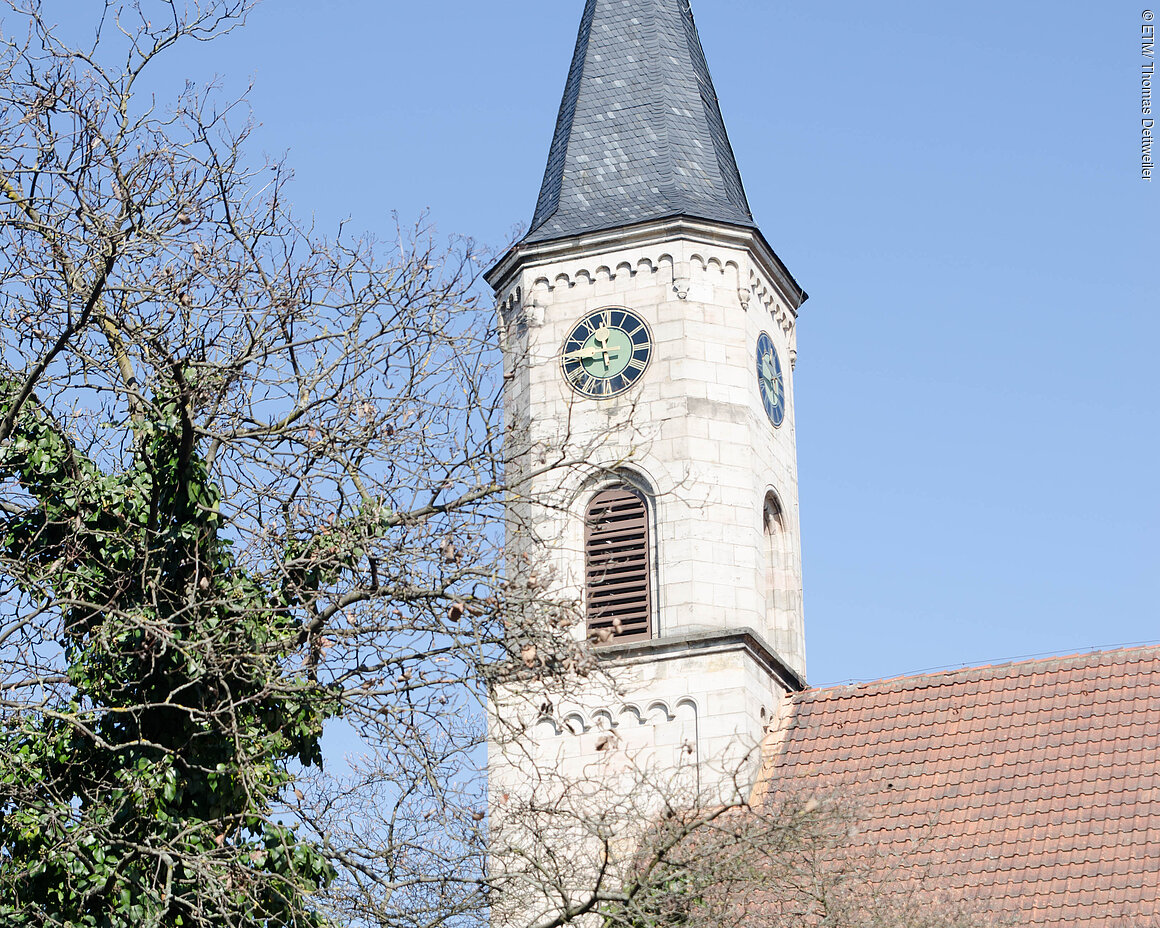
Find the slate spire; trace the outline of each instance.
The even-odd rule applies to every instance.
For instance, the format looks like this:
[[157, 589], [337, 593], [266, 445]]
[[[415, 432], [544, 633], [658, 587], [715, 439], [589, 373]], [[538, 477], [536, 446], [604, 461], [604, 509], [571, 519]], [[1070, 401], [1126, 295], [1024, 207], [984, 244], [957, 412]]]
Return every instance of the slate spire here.
[[535, 214], [525, 242], [545, 241], [657, 219], [680, 216], [754, 227], [752, 218], [688, 0], [587, 0]]

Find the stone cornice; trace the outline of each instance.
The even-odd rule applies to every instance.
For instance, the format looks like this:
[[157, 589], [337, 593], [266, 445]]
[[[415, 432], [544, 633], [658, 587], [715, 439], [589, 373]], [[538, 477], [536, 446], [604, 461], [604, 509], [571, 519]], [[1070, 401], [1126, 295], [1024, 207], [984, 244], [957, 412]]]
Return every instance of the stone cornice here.
[[544, 265], [564, 259], [580, 259], [624, 248], [654, 245], [678, 239], [747, 250], [762, 271], [782, 291], [794, 316], [808, 297], [759, 230], [682, 217], [674, 217], [631, 226], [599, 231], [573, 237], [534, 243], [521, 242], [512, 247], [484, 276], [496, 292], [504, 290], [513, 276], [526, 267]]
[[806, 682], [783, 662], [755, 630], [744, 627], [739, 629], [689, 631], [648, 640], [600, 646], [596, 652], [602, 661], [626, 665], [645, 661], [652, 662], [704, 654], [743, 650], [788, 692], [800, 692], [806, 688]]

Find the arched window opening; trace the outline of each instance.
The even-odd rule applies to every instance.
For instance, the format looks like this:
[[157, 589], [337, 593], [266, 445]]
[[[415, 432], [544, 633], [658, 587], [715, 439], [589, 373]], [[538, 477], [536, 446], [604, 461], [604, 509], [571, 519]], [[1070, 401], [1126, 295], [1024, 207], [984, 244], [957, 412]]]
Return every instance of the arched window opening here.
[[637, 491], [625, 485], [598, 492], [587, 506], [585, 522], [585, 552], [588, 634], [596, 643], [607, 643], [647, 639], [651, 637], [650, 564], [648, 514], [644, 497]]

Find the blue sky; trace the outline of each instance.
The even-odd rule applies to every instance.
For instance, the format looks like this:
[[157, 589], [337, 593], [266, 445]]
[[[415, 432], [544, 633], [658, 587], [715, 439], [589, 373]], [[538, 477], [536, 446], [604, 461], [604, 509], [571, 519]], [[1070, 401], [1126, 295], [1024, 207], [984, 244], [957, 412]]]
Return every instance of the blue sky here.
[[[1040, 2], [963, 4], [693, 0], [695, 14], [753, 211], [768, 239], [811, 295], [800, 317], [796, 392], [810, 680], [817, 684], [1160, 639], [1160, 537], [1157, 277], [1157, 187], [1140, 180], [1140, 3]], [[253, 80], [258, 145], [293, 164], [295, 207], [327, 228], [348, 217], [353, 227], [391, 236], [391, 210], [410, 221], [426, 208], [442, 234], [463, 233], [498, 248], [532, 213], [583, 4], [581, 0], [328, 2], [265, 0], [246, 30], [184, 59], [172, 75], [201, 81], [216, 73], [229, 92]]]

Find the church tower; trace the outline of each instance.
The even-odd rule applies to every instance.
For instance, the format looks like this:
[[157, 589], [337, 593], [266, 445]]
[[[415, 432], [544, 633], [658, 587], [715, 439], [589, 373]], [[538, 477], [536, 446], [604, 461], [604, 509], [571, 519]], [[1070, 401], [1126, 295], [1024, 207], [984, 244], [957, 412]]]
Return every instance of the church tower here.
[[[536, 565], [546, 591], [579, 604], [576, 638], [589, 637], [612, 682], [605, 691], [597, 673], [563, 704], [536, 702], [526, 720], [534, 754], [566, 775], [587, 776], [618, 749], [639, 768], [692, 770], [696, 790], [713, 796], [741, 789], [756, 770], [756, 748], [782, 694], [805, 686], [794, 399], [795, 321], [806, 296], [752, 219], [688, 0], [587, 0], [531, 229], [486, 275], [499, 300], [512, 483], [508, 545], [514, 559]], [[492, 793], [510, 797], [529, 761], [512, 759], [492, 744]]]

